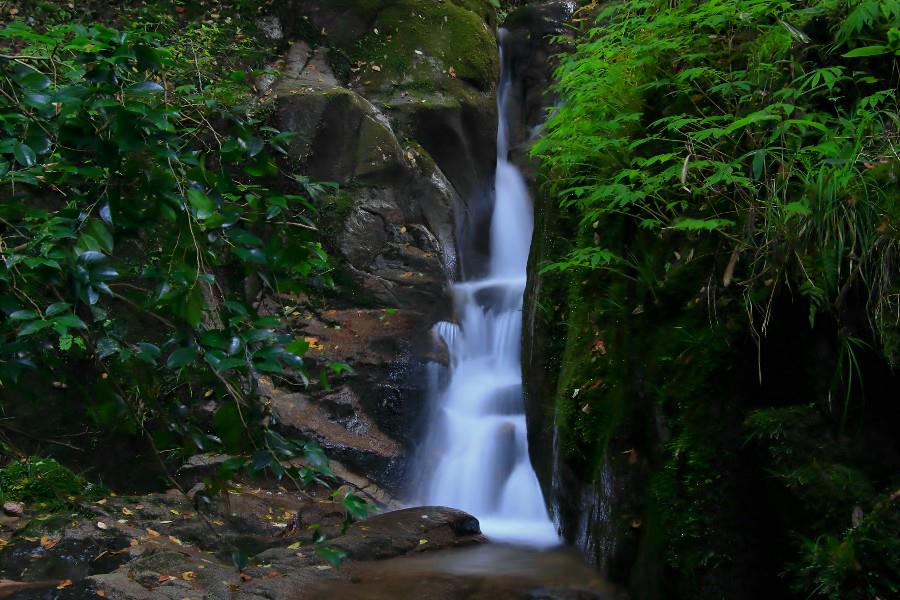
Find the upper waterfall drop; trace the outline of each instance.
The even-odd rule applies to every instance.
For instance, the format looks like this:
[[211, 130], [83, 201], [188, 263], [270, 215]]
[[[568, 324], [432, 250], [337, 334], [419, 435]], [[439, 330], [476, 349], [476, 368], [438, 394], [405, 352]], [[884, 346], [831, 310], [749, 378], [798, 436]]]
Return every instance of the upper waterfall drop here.
[[559, 536], [547, 513], [539, 483], [529, 459], [520, 362], [523, 300], [533, 223], [532, 207], [526, 183], [520, 171], [509, 160], [509, 97], [512, 81], [503, 46], [506, 33], [502, 29], [499, 35], [502, 72], [498, 93], [498, 151], [487, 272], [485, 278], [458, 282], [451, 287], [457, 324], [438, 323], [434, 331], [448, 347], [450, 360], [449, 377], [443, 385], [436, 382], [430, 396], [432, 416], [425, 445], [438, 458], [421, 494], [423, 502], [460, 508], [478, 516], [485, 534], [494, 540], [540, 546], [558, 545]]

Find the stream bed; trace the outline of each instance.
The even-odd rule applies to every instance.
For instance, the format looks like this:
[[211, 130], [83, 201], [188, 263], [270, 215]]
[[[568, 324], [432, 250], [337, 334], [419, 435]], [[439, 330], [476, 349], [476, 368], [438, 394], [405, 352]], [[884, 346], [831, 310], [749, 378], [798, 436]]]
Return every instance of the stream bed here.
[[349, 580], [324, 582], [310, 590], [303, 598], [350, 598], [362, 600], [388, 600], [419, 598], [437, 600], [618, 600], [626, 596], [602, 579], [596, 571], [585, 564], [581, 556], [573, 549], [561, 547], [544, 550], [491, 543], [473, 547], [442, 550], [374, 562], [361, 562], [347, 565]]

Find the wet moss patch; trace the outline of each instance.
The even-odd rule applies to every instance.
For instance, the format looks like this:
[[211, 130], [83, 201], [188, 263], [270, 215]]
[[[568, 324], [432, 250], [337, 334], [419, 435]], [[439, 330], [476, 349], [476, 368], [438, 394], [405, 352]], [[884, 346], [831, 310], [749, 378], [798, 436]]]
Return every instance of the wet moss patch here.
[[491, 89], [496, 79], [498, 67], [493, 30], [495, 19], [493, 10], [488, 3], [477, 0], [454, 2], [437, 2], [418, 0], [340, 0], [339, 6], [347, 5], [372, 25], [364, 35], [351, 43], [338, 45], [332, 57], [336, 68], [347, 79], [357, 79], [366, 86], [380, 87], [391, 84], [403, 84], [409, 89], [455, 90], [462, 82], [483, 91]]

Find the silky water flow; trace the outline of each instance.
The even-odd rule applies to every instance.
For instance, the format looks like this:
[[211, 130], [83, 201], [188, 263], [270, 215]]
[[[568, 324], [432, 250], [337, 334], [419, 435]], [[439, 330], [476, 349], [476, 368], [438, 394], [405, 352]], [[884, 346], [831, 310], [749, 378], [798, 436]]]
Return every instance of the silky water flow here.
[[452, 295], [457, 323], [438, 322], [433, 330], [447, 345], [450, 363], [448, 377], [442, 382], [434, 382], [430, 396], [431, 415], [426, 446], [435, 459], [427, 469], [420, 500], [425, 503], [460, 508], [478, 517], [484, 533], [493, 540], [542, 547], [557, 545], [560, 539], [547, 513], [540, 486], [529, 458], [520, 361], [523, 295], [533, 224], [532, 206], [522, 173], [509, 160], [509, 95], [512, 84], [510, 69], [504, 58], [503, 31], [499, 32], [502, 72], [498, 94], [498, 150], [493, 213], [490, 230], [490, 254], [485, 277], [452, 284]]

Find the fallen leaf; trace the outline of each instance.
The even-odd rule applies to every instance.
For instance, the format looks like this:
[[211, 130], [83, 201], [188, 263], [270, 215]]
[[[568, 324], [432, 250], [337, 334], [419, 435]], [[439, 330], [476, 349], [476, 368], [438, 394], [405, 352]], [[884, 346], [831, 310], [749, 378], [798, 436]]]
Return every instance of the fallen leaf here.
[[109, 501], [105, 498], [102, 499], [97, 501], [96, 504], [100, 505], [104, 505]]
[[381, 66], [377, 65], [372, 65], [371, 68], [374, 71], [379, 72], [382, 70]]
[[195, 579], [197, 574], [193, 571], [186, 571], [182, 573], [181, 574], [181, 578], [185, 581], [191, 581]]
[[122, 509], [122, 513], [127, 516], [130, 516], [134, 514], [128, 507], [123, 507]]
[[96, 590], [95, 593], [97, 596], [102, 598], [106, 597], [106, 595], [104, 591], [100, 590]]
[[172, 535], [170, 535], [169, 537], [168, 535], [168, 539], [174, 543], [180, 546], [184, 545], [182, 541], [176, 537]]
[[70, 579], [66, 579], [59, 583], [55, 588], [61, 590], [72, 585], [73, 581]]
[[428, 543], [428, 540], [426, 539], [420, 539], [419, 541], [419, 545], [424, 545]]
[[161, 536], [159, 532], [149, 528], [146, 529], [147, 534], [151, 537], [157, 537]]
[[240, 578], [242, 582], [247, 582], [252, 581], [253, 577], [245, 573], [240, 573]]
[[106, 530], [110, 527], [107, 524], [101, 521], [97, 521], [96, 526], [97, 528], [102, 530]]
[[160, 575], [158, 579], [159, 583], [163, 583], [177, 579], [173, 576], [169, 575]]
[[48, 550], [52, 548], [58, 544], [61, 538], [57, 537], [52, 538], [45, 534], [40, 537], [40, 543], [43, 548]]
[[455, 69], [452, 67], [451, 66], [448, 70], [448, 73], [451, 78], [455, 78], [457, 77], [457, 73]]

